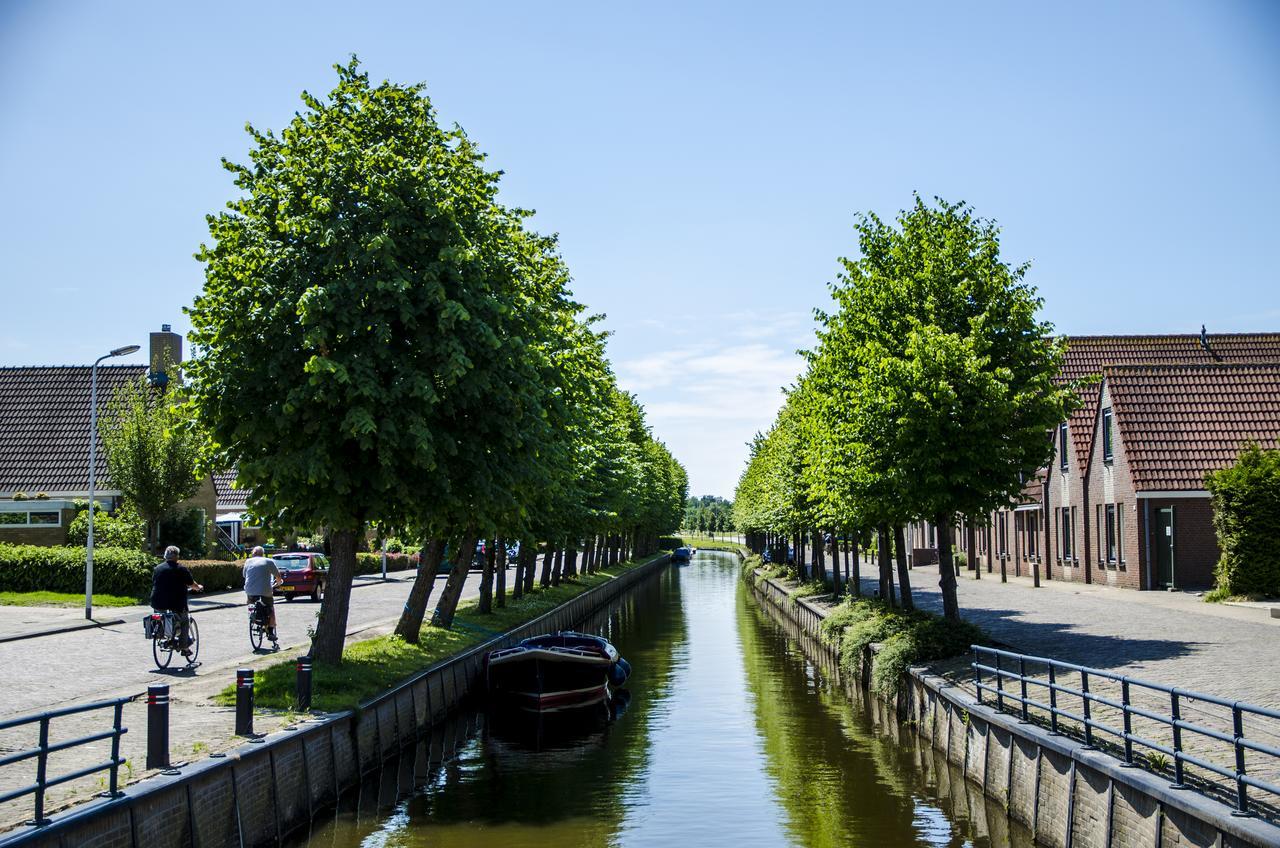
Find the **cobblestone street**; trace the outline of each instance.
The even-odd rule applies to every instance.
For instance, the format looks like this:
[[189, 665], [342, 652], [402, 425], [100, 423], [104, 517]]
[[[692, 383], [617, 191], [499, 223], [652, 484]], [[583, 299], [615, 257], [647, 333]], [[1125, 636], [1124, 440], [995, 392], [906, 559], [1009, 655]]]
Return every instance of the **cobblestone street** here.
[[[171, 668], [163, 673], [155, 669], [149, 642], [143, 638], [140, 616], [131, 608], [100, 611], [103, 618], [127, 618], [123, 624], [0, 643], [0, 668], [5, 671], [4, 695], [0, 702], [0, 719], [91, 701], [143, 693], [150, 682], [167, 682], [171, 685], [170, 752], [175, 765], [234, 748], [244, 740], [234, 737], [234, 709], [215, 705], [209, 698], [234, 681], [236, 667], [261, 667], [300, 655], [309, 644], [307, 631], [319, 606], [305, 601], [291, 603], [277, 602], [281, 652], [253, 654], [248, 639], [245, 607], [193, 608], [201, 632], [200, 666], [193, 672]], [[364, 576], [355, 581], [348, 621], [348, 642], [391, 632], [407, 597], [414, 571], [389, 574], [387, 582]], [[125, 706], [122, 722], [130, 731], [123, 736], [121, 752], [128, 762], [121, 775], [122, 783], [143, 777], [146, 745], [146, 699], [139, 698]], [[109, 760], [110, 739], [50, 755], [50, 777]], [[112, 710], [101, 710], [52, 722], [51, 743], [109, 729]], [[46, 798], [50, 810], [105, 788], [106, 772], [53, 788]], [[35, 744], [36, 724], [0, 734], [0, 755]], [[0, 831], [29, 817], [33, 800], [30, 796], [0, 806]], [[14, 765], [3, 770], [0, 793], [34, 781], [34, 758], [27, 767]], [[284, 725], [286, 717], [260, 713], [255, 720], [255, 732], [270, 732]], [[478, 596], [479, 573], [470, 574], [462, 598]], [[214, 603], [243, 600], [239, 592], [205, 599]], [[438, 577], [432, 600], [443, 588], [444, 575]]]

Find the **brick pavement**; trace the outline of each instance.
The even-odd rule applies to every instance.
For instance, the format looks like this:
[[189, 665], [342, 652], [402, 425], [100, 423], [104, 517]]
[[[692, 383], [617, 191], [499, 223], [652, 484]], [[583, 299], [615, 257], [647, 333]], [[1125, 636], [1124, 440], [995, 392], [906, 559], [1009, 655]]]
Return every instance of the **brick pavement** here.
[[[197, 614], [201, 629], [201, 665], [194, 673], [182, 671], [157, 672], [141, 628], [141, 616], [122, 625], [77, 631], [0, 644], [0, 665], [5, 681], [0, 703], [0, 719], [31, 713], [59, 706], [144, 693], [149, 682], [168, 682], [171, 687], [171, 759], [176, 764], [234, 748], [243, 741], [234, 737], [234, 709], [213, 705], [209, 698], [234, 681], [235, 668], [263, 666], [300, 655], [307, 646], [306, 629], [319, 605], [299, 602], [277, 604], [282, 652], [253, 655], [248, 640], [245, 607], [211, 609]], [[409, 590], [413, 572], [391, 574], [389, 582], [367, 580], [352, 594], [348, 641], [390, 633]], [[122, 756], [130, 761], [120, 776], [122, 783], [145, 778], [146, 707], [141, 699], [126, 705], [123, 724], [131, 730], [122, 739]], [[109, 759], [109, 739], [50, 756], [49, 774], [62, 774]], [[102, 710], [52, 722], [51, 743], [110, 728], [111, 711]], [[48, 810], [66, 806], [105, 788], [105, 772], [51, 789], [47, 803]], [[0, 770], [0, 793], [30, 783], [34, 778], [34, 760]], [[0, 805], [0, 832], [30, 817], [31, 798]], [[35, 725], [20, 731], [0, 731], [0, 755], [35, 744]], [[283, 726], [289, 717], [259, 710], [254, 729], [265, 733]], [[477, 597], [479, 574], [470, 575], [462, 597]]]
[[[1035, 589], [1030, 579], [1010, 577], [1008, 583], [1001, 583], [998, 572], [975, 580], [963, 569], [957, 585], [962, 617], [986, 630], [993, 638], [1017, 652], [1079, 664], [1280, 711], [1280, 620], [1272, 619], [1267, 609], [1206, 603], [1194, 594], [1138, 591], [1050, 580]], [[941, 615], [942, 607], [937, 565], [911, 569], [912, 595], [918, 607]], [[1231, 734], [1231, 711], [1206, 702], [1182, 699], [1183, 719]], [[1183, 749], [1228, 768], [1233, 767], [1232, 746], [1185, 733]], [[1245, 735], [1280, 748], [1280, 721], [1246, 717]], [[1172, 747], [1172, 731], [1165, 725], [1135, 717], [1132, 732]], [[1280, 761], [1249, 754], [1249, 773], [1280, 784]], [[1170, 698], [1162, 693], [1143, 693], [1134, 688], [1131, 702], [1165, 716], [1170, 712]], [[941, 669], [956, 683], [974, 692], [967, 657]], [[1093, 677], [1091, 691], [1120, 701], [1119, 684]], [[1095, 705], [1093, 719], [1121, 727], [1119, 711]], [[876, 590], [875, 564], [863, 563], [863, 593], [870, 594]], [[1060, 695], [1059, 706], [1080, 714], [1079, 700]], [[1028, 695], [1046, 701], [1045, 690], [1032, 687]], [[1059, 678], [1060, 683], [1078, 686], [1078, 678]]]

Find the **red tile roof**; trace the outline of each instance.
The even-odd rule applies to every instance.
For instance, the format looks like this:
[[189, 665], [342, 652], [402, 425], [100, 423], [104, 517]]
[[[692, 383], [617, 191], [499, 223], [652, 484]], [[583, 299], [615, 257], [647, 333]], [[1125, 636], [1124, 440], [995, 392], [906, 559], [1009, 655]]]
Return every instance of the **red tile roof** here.
[[1221, 365], [1116, 366], [1103, 369], [1115, 421], [1119, 431], [1136, 491], [1180, 491], [1205, 489], [1204, 474], [1231, 464], [1248, 442], [1256, 442], [1265, 448], [1280, 448], [1280, 364], [1260, 365]]
[[[64, 366], [60, 367], [0, 367], [0, 494], [7, 495], [13, 492], [87, 493], [90, 407], [90, 366]], [[118, 386], [144, 376], [146, 366], [116, 365], [98, 367], [98, 409], [101, 414]], [[99, 440], [97, 459], [97, 487], [109, 491], [112, 486]]]
[[216, 497], [216, 507], [219, 512], [230, 511], [236, 511], [243, 512], [247, 507], [247, 491], [235, 488], [236, 469], [226, 471], [218, 471], [213, 474]]
[[[1101, 377], [1106, 366], [1145, 365], [1178, 365], [1232, 363], [1280, 363], [1280, 333], [1259, 334], [1212, 334], [1207, 336], [1207, 350], [1202, 344], [1199, 334], [1140, 336], [1082, 336], [1068, 337], [1067, 353], [1059, 377], [1060, 384], [1092, 376]], [[1068, 419], [1079, 471], [1085, 472], [1089, 458], [1100, 393], [1096, 385], [1082, 393], [1083, 404]]]

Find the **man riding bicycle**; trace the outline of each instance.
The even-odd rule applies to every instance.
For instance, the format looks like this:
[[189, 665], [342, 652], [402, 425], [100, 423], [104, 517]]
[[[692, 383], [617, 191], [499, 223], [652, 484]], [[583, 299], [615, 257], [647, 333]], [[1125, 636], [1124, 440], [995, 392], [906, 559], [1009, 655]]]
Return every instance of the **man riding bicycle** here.
[[267, 558], [263, 547], [257, 546], [252, 549], [250, 558], [246, 560], [243, 568], [244, 578], [244, 588], [249, 605], [253, 606], [259, 602], [267, 608], [267, 635], [275, 649], [279, 649], [276, 631], [276, 618], [273, 599], [273, 589], [283, 583], [274, 560]]
[[187, 600], [188, 590], [198, 592], [205, 588], [195, 581], [190, 571], [178, 561], [180, 550], [175, 546], [168, 546], [164, 553], [164, 561], [153, 570], [153, 587], [150, 602], [155, 611], [173, 613], [177, 621], [179, 642], [182, 654], [190, 665], [192, 660], [189, 633], [189, 616]]

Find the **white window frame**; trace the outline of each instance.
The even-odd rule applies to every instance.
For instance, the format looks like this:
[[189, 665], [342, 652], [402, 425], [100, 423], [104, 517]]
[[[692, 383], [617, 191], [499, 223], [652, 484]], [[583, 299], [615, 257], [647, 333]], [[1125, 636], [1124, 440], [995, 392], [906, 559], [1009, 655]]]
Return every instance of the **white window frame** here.
[[[62, 511], [58, 509], [37, 509], [28, 508], [21, 510], [2, 510], [6, 516], [13, 515], [24, 515], [24, 522], [6, 522], [0, 523], [0, 531], [15, 528], [49, 528], [62, 527]], [[31, 518], [32, 513], [52, 513], [57, 517], [57, 521], [53, 523], [46, 522], [32, 523]]]

